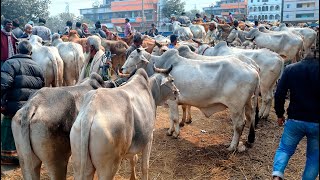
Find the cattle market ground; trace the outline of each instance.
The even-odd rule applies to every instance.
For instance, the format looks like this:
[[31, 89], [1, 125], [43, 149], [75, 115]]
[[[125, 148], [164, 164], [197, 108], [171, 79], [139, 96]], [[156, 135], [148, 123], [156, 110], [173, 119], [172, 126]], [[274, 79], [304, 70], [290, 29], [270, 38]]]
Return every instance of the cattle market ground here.
[[[149, 175], [151, 180], [155, 179], [168, 180], [179, 179], [183, 180], [188, 179], [197, 180], [210, 179], [230, 179], [234, 180], [245, 179], [252, 180], [267, 179], [271, 179], [273, 157], [279, 141], [283, 128], [277, 126], [276, 117], [273, 109], [268, 119], [260, 122], [256, 131], [256, 141], [253, 148], [241, 153], [233, 153], [226, 150], [227, 144], [231, 142], [232, 134], [233, 134], [231, 121], [228, 110], [214, 114], [214, 115], [207, 119], [198, 109], [192, 107], [193, 123], [182, 128], [180, 138], [174, 139], [165, 135], [169, 126], [168, 115], [169, 110], [162, 107], [158, 107], [156, 126], [154, 133], [154, 139], [151, 153]], [[306, 139], [303, 139], [297, 148], [296, 152], [291, 159], [285, 173], [286, 179], [294, 180], [301, 179], [305, 162], [305, 155]], [[23, 179], [20, 168], [8, 171], [2, 168], [1, 168], [5, 175], [1, 175], [1, 179], [12, 180], [16, 180]], [[118, 173], [115, 179], [120, 180], [130, 178], [130, 164], [128, 160], [124, 160]], [[68, 170], [68, 179], [73, 179], [72, 163], [69, 163]], [[41, 175], [41, 179], [49, 179], [45, 167], [42, 167]], [[141, 158], [139, 154], [139, 160], [137, 170], [138, 177], [141, 179], [141, 170], [140, 166]], [[243, 142], [246, 138], [248, 133], [248, 128], [246, 127], [241, 139]]]

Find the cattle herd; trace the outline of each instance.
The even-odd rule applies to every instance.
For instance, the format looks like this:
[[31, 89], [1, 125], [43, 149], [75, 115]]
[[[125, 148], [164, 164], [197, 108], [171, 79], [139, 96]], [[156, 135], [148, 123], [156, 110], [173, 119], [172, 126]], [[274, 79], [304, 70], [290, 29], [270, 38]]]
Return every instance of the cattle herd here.
[[[280, 77], [286, 63], [300, 61], [315, 46], [318, 39], [317, 32], [307, 27], [286, 27], [284, 23], [276, 27], [261, 24], [259, 28], [237, 29], [218, 24], [214, 41], [215, 46], [211, 46], [205, 40], [205, 28], [198, 24], [193, 27], [182, 27], [178, 24], [174, 24], [174, 31], [179, 37], [179, 42], [175, 49], [168, 49], [169, 38], [159, 35], [153, 38], [144, 35], [142, 46], [131, 53], [126, 60], [125, 53], [133, 39], [101, 40], [101, 49], [110, 51], [116, 55], [111, 58], [114, 72], [118, 66], [123, 75], [131, 74], [127, 82], [117, 88], [112, 80], [104, 81], [99, 74], [93, 73], [87, 78], [78, 82], [79, 76], [85, 60], [88, 56], [86, 38], [79, 38], [73, 30], [69, 35], [61, 38], [58, 34], [54, 34], [50, 45], [43, 45], [40, 37], [33, 34], [29, 40], [33, 48], [32, 57], [43, 69], [45, 77], [45, 87], [36, 92], [16, 114], [12, 122], [12, 129], [24, 179], [29, 180], [40, 179], [40, 167], [44, 164], [51, 179], [66, 179], [67, 167], [70, 156], [73, 162], [75, 179], [93, 179], [95, 172], [99, 179], [113, 179], [123, 158], [129, 158], [131, 166], [131, 179], [136, 179], [135, 165], [138, 159], [137, 153], [142, 152], [142, 179], [148, 179], [148, 171], [157, 106], [167, 104], [170, 110], [170, 125], [167, 135], [177, 138], [184, 123], [191, 123], [190, 106], [197, 107], [206, 117], [228, 108], [230, 112], [234, 133], [228, 151], [243, 151], [253, 146], [255, 138], [255, 127], [260, 118], [267, 118], [270, 112], [276, 83]], [[246, 123], [250, 127], [245, 145], [238, 144]], [[181, 123], [179, 116], [179, 105], [183, 106], [183, 115]], [[257, 101], [260, 93], [262, 102]]]

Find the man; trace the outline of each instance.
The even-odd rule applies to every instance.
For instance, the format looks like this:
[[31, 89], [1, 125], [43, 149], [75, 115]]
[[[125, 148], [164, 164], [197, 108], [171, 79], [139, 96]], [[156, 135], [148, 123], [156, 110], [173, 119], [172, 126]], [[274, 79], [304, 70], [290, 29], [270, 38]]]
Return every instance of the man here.
[[[283, 126], [285, 124], [284, 130], [277, 150], [274, 157], [273, 170], [273, 174], [272, 172], [273, 179], [284, 179], [284, 172], [290, 158], [294, 153], [297, 146], [302, 138], [306, 136], [307, 140], [306, 163], [302, 179], [307, 180], [314, 180], [318, 176], [319, 170], [319, 127], [320, 113], [319, 109], [320, 105], [320, 97], [319, 60], [313, 57], [313, 52], [310, 52], [304, 60], [287, 66], [284, 71], [277, 87], [275, 95], [275, 109], [279, 126]], [[286, 96], [289, 90], [290, 92], [290, 102], [287, 111], [288, 118], [285, 122], [284, 107]]]
[[158, 35], [158, 31], [156, 27], [155, 28], [155, 24], [152, 23], [151, 28], [148, 33], [149, 36], [154, 37]]
[[239, 30], [238, 26], [239, 24], [237, 20], [236, 19], [233, 23], [233, 28], [237, 30]]
[[66, 25], [64, 29], [64, 35], [68, 35], [70, 31], [71, 29], [72, 31], [72, 26], [73, 24], [69, 19], [66, 23]]
[[259, 21], [255, 20], [254, 23], [253, 29], [254, 27], [255, 29], [258, 28], [259, 23], [257, 22]]
[[196, 13], [196, 16], [193, 21], [195, 23], [201, 23], [202, 21], [201, 15], [198, 13]]
[[24, 34], [23, 32], [22, 36], [18, 37], [21, 38], [25, 38], [29, 39], [32, 34], [32, 25], [28, 24], [26, 24], [24, 28]]
[[234, 20], [231, 12], [230, 11], [227, 19], [227, 23], [230, 25], [232, 25], [233, 21]]
[[93, 72], [95, 72], [101, 75], [101, 70], [100, 66], [104, 65], [103, 64], [102, 59], [104, 57], [104, 53], [100, 48], [101, 44], [101, 40], [98, 36], [94, 35], [88, 37], [87, 42], [86, 51], [88, 54], [85, 58], [84, 66], [83, 66], [78, 82], [79, 82], [90, 75]]
[[18, 54], [10, 58], [5, 62], [1, 68], [1, 113], [5, 115], [1, 123], [1, 139], [2, 143], [1, 158], [1, 164], [17, 164], [19, 163], [15, 145], [14, 139], [12, 134], [11, 123], [12, 118], [15, 114], [26, 102], [30, 96], [45, 85], [43, 72], [41, 68], [37, 63], [32, 60], [31, 56], [32, 48], [31, 44], [28, 41], [24, 40], [19, 43], [18, 48]]
[[33, 29], [32, 33], [35, 35], [37, 35], [42, 38], [43, 41], [51, 41], [51, 30], [49, 28], [45, 27], [46, 21], [45, 19], [41, 18], [39, 18], [39, 24], [38, 26], [34, 26]]
[[85, 36], [84, 36], [82, 31], [81, 28], [81, 23], [80, 22], [76, 22], [76, 26], [75, 30], [76, 30], [80, 38], [85, 38]]
[[208, 43], [213, 41], [216, 40], [217, 36], [217, 23], [213, 21], [211, 22], [210, 22], [207, 34], [206, 33], [205, 42], [207, 42]]
[[141, 47], [141, 46], [143, 42], [142, 35], [140, 33], [136, 33], [133, 37], [133, 43], [126, 51], [126, 59], [128, 58], [131, 53], [132, 52], [136, 49], [140, 47]]
[[132, 31], [130, 21], [128, 18], [125, 18], [125, 23], [124, 36], [127, 37], [131, 35], [132, 33]]
[[113, 33], [108, 29], [106, 24], [102, 24], [102, 30], [105, 32], [106, 36], [107, 41], [108, 40], [112, 40], [114, 37]]
[[23, 32], [20, 28], [19, 25], [20, 27], [20, 23], [18, 19], [14, 19], [13, 22], [13, 28], [12, 32], [16, 38], [20, 38], [18, 37], [22, 36]]
[[106, 36], [105, 32], [101, 30], [101, 22], [99, 21], [98, 20], [95, 24], [96, 29], [91, 33], [93, 34], [97, 34], [102, 38], [106, 38]]
[[173, 34], [170, 36], [170, 42], [171, 42], [168, 46], [169, 49], [174, 49], [176, 47], [177, 43], [177, 36]]
[[6, 60], [11, 57], [16, 53], [16, 42], [18, 42], [18, 39], [13, 35], [12, 30], [13, 25], [11, 20], [7, 19], [6, 18], [3, 22], [4, 29], [3, 27], [1, 30], [1, 67]]

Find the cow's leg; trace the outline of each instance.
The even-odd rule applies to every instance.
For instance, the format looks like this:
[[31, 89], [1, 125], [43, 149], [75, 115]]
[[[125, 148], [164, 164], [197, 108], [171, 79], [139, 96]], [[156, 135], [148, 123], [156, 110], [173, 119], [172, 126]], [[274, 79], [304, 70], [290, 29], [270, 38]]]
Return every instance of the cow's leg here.
[[247, 148], [248, 147], [251, 147], [255, 140], [255, 110], [254, 112], [255, 106], [252, 107], [251, 97], [247, 102], [245, 106], [245, 114], [247, 122], [249, 125], [249, 130], [248, 139], [246, 143]]
[[267, 93], [261, 86], [261, 106], [259, 112], [259, 116], [261, 119], [266, 109], [267, 101]]
[[[51, 132], [43, 123], [38, 125], [33, 125], [33, 129], [35, 129], [35, 131], [31, 133], [32, 142], [32, 146], [34, 151], [36, 155], [40, 158], [47, 169], [51, 180], [55, 180], [66, 179], [67, 167], [68, 161], [71, 154], [70, 142], [69, 137], [69, 133], [57, 132]], [[50, 134], [58, 134], [53, 136]]]
[[231, 114], [231, 118], [232, 120], [234, 133], [233, 136], [230, 146], [228, 148], [229, 151], [234, 151], [236, 150], [239, 143], [239, 140], [243, 130], [245, 124], [243, 119], [244, 117], [244, 112], [243, 114], [244, 108], [243, 109], [242, 107], [240, 112], [232, 112], [230, 108]]
[[142, 180], [148, 180], [148, 176], [149, 162], [150, 156], [152, 145], [153, 138], [153, 134], [152, 133], [150, 140], [146, 146], [143, 150], [142, 153], [142, 166], [141, 164], [142, 172]]
[[192, 122], [191, 111], [191, 107], [189, 104], [187, 107], [187, 116], [186, 123], [189, 124]]
[[138, 156], [137, 154], [135, 155], [130, 158], [131, 170], [131, 175], [130, 180], [135, 180], [137, 179], [136, 174], [136, 165], [138, 160]]
[[182, 105], [181, 108], [182, 106], [182, 111], [183, 111], [182, 115], [182, 119], [179, 125], [181, 126], [179, 127], [184, 127], [184, 125], [186, 121], [186, 113], [187, 105]]
[[261, 118], [267, 119], [269, 115], [272, 103], [273, 95], [273, 89], [270, 89], [265, 96], [265, 100], [264, 98], [265, 104], [265, 109], [262, 115], [263, 116], [258, 116]]
[[[179, 116], [178, 105], [177, 101], [174, 101], [168, 100], [168, 105], [170, 109], [170, 125], [169, 129], [167, 133], [167, 135], [171, 136], [172, 134], [175, 138], [178, 137], [180, 131], [179, 120]], [[174, 130], [175, 132], [173, 135]]]
[[23, 177], [26, 180], [39, 180], [40, 176], [41, 160], [35, 155], [33, 151], [27, 151], [25, 150], [30, 148], [24, 148], [25, 142], [23, 136], [21, 133], [21, 125], [15, 121], [13, 119], [12, 124], [12, 130], [18, 155], [19, 155], [19, 163], [22, 171]]

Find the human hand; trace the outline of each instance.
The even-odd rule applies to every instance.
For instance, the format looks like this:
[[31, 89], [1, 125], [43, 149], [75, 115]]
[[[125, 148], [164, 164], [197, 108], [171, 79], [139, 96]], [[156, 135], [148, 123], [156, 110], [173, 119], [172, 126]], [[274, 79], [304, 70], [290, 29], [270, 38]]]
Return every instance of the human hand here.
[[285, 122], [285, 118], [283, 117], [279, 118], [278, 119], [278, 124], [279, 126], [283, 126], [284, 122]]

